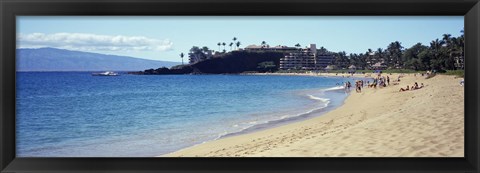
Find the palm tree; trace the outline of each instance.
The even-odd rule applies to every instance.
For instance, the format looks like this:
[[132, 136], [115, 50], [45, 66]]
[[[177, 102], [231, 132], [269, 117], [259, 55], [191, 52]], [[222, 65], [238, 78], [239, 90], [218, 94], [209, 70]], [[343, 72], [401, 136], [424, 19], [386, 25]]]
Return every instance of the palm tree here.
[[236, 37], [232, 37], [234, 38], [232, 39], [234, 44], [235, 45], [237, 38]]
[[437, 39], [430, 42], [430, 48], [433, 55], [432, 59], [431, 60], [431, 68], [436, 69], [440, 68], [442, 63], [441, 62], [440, 58], [442, 45], [444, 45], [443, 40], [442, 40]]
[[443, 34], [443, 39], [441, 39], [445, 42], [444, 43], [445, 46], [449, 46], [449, 45], [451, 42], [451, 34]]
[[209, 49], [207, 46], [203, 46], [202, 49], [203, 54], [204, 53], [208, 53]]
[[383, 56], [384, 50], [382, 48], [378, 48], [377, 51], [376, 51], [379, 56], [383, 58]]
[[[336, 53], [335, 54], [334, 64], [338, 67], [341, 68], [346, 68], [348, 63], [348, 59], [345, 51], [340, 52]], [[350, 58], [352, 58], [356, 56], [356, 54], [350, 54]]]
[[439, 51], [442, 45], [444, 44], [442, 40], [436, 39], [437, 40], [432, 40], [434, 41], [430, 42], [430, 47], [434, 50]]
[[184, 58], [184, 54], [183, 51], [180, 55], [180, 56], [182, 60], [182, 65], [184, 65], [183, 56]]
[[462, 35], [457, 38], [455, 44], [454, 42], [455, 47], [454, 45], [456, 51], [455, 52], [455, 59], [456, 63], [455, 68], [458, 68], [463, 69], [464, 67], [464, 34], [464, 30], [461, 30]]
[[381, 49], [383, 48], [378, 48], [375, 55], [378, 62], [379, 61], [385, 63], [385, 57], [384, 53], [385, 55], [385, 50]]
[[204, 55], [202, 51], [199, 47], [195, 46], [194, 46], [190, 49], [189, 58], [189, 63], [192, 64], [203, 60], [204, 59], [205, 59]]
[[239, 41], [237, 43], [236, 41], [237, 50], [241, 44], [241, 42]]
[[220, 50], [221, 43], [219, 41], [217, 44], [219, 48], [219, 52]]
[[204, 55], [203, 58], [204, 56], [206, 60], [207, 59], [211, 57], [209, 56], [208, 55], [209, 50], [210, 51], [208, 47], [207, 46], [203, 46], [201, 49], [201, 50]]
[[296, 45], [295, 43], [295, 47], [300, 48], [301, 46], [298, 42]]
[[321, 46], [319, 50], [320, 54], [325, 54], [329, 51], [324, 47], [322, 45], [322, 48]]
[[[370, 66], [378, 61], [378, 60], [374, 54], [373, 56], [373, 51], [372, 49], [368, 49], [366, 53], [365, 51], [364, 57], [361, 57], [366, 63], [365, 67], [369, 68], [371, 68], [367, 66]], [[357, 67], [359, 67], [358, 64]]]
[[444, 66], [448, 69], [454, 69], [455, 63], [454, 58], [453, 60], [454, 48], [454, 42], [456, 41], [454, 37], [452, 39], [451, 34], [443, 34], [443, 38], [442, 39], [444, 43], [445, 53], [446, 55], [443, 56]]
[[266, 41], [262, 41], [261, 44], [261, 45], [263, 49], [266, 45]]
[[401, 59], [402, 57], [402, 47], [400, 42], [396, 41], [391, 43], [390, 43], [387, 49], [389, 56], [388, 60], [389, 64], [389, 66], [394, 67], [402, 67], [403, 65], [403, 63]]
[[230, 46], [230, 50], [232, 50], [232, 46], [235, 44], [232, 42], [228, 45]]
[[224, 48], [223, 47], [224, 51], [225, 53], [225, 48], [226, 44], [224, 41], [222, 44]]

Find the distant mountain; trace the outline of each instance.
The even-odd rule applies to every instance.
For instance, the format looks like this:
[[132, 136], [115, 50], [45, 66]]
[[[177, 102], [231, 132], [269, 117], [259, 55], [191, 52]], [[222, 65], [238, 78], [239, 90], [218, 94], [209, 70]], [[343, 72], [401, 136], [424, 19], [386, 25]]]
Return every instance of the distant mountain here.
[[53, 48], [41, 48], [37, 49], [17, 49], [17, 71], [108, 71], [106, 70], [115, 71], [135, 71], [153, 68], [155, 69], [161, 67], [169, 67], [180, 64], [179, 62], [160, 61], [150, 60], [124, 56], [109, 55], [77, 51], [73, 51]]

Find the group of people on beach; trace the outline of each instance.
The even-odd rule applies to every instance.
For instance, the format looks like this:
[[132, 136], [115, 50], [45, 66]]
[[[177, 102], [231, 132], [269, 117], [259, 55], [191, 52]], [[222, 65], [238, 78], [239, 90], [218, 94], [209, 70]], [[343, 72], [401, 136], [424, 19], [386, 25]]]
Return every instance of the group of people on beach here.
[[[368, 80], [356, 80], [355, 83], [355, 88], [357, 93], [361, 93], [364, 86], [366, 86], [369, 88], [377, 88], [377, 86], [380, 87], [385, 87], [388, 85], [390, 85], [390, 77], [388, 76], [381, 76], [381, 73], [379, 73], [378, 77], [374, 78], [372, 82]], [[347, 82], [343, 82], [343, 86], [345, 91], [347, 92], [351, 90], [352, 85], [350, 81], [345, 81]], [[338, 82], [337, 85], [340, 85]]]
[[[377, 77], [373, 79], [372, 85], [371, 83], [370, 85], [367, 81], [369, 89], [370, 88], [377, 88], [377, 86], [380, 87], [385, 87], [388, 85], [390, 85], [390, 78], [387, 74], [387, 76], [382, 76], [380, 72]], [[416, 82], [410, 87], [408, 84], [406, 88], [400, 88], [399, 92], [405, 91], [414, 90], [420, 89], [424, 87], [424, 85], [422, 82], [419, 86], [417, 82]], [[398, 80], [394, 80], [392, 84], [394, 85], [398, 85], [401, 79], [400, 78], [404, 77], [404, 74], [400, 74], [397, 79]]]
[[406, 87], [407, 88], [400, 88], [399, 92], [405, 91], [414, 90], [420, 89], [424, 87], [424, 85], [425, 84], [421, 83], [420, 87], [416, 81], [413, 86], [412, 84], [412, 87], [410, 88], [408, 84]]
[[350, 81], [346, 81], [348, 82], [344, 82], [344, 88], [346, 92], [350, 91], [351, 85]]
[[[357, 80], [355, 83], [355, 88], [357, 93], [361, 92], [362, 89], [364, 85], [364, 81], [362, 80]], [[346, 92], [350, 91], [350, 90], [352, 86], [351, 82], [349, 81], [345, 82], [343, 84], [344, 89]]]
[[364, 81], [362, 80], [357, 80], [355, 84], [356, 88], [356, 92], [359, 93], [361, 93], [361, 91], [364, 85]]
[[372, 84], [368, 83], [368, 87], [371, 88], [377, 88], [377, 86], [380, 87], [387, 87], [385, 86], [390, 85], [390, 77], [388, 76], [382, 76], [379, 74], [375, 79], [374, 77]]
[[[377, 77], [373, 78], [373, 81], [367, 80], [356, 80], [355, 83], [355, 88], [357, 93], [361, 93], [364, 86], [366, 86], [369, 88], [381, 88], [386, 87], [392, 85], [398, 85], [401, 80], [401, 78], [405, 76], [405, 74], [400, 74], [396, 80], [395, 80], [391, 83], [389, 75], [384, 75], [383, 76], [381, 72], [377, 74]], [[412, 85], [407, 85], [406, 88], [400, 88], [399, 92], [415, 90], [420, 89], [424, 87], [424, 85], [422, 82], [420, 85], [416, 82]], [[352, 85], [350, 81], [348, 81], [343, 83], [343, 86], [346, 92], [350, 91]], [[422, 76], [425, 76], [425, 73], [421, 73]], [[432, 73], [428, 73], [427, 71], [427, 75]], [[461, 85], [463, 84], [461, 81]], [[338, 82], [337, 85], [339, 85]]]

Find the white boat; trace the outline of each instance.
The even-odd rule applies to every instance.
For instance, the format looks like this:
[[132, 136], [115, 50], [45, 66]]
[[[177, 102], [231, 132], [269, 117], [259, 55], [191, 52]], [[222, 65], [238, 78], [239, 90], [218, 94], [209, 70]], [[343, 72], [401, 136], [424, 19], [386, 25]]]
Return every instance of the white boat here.
[[101, 73], [92, 73], [92, 76], [119, 76], [119, 74], [114, 72], [108, 71]]

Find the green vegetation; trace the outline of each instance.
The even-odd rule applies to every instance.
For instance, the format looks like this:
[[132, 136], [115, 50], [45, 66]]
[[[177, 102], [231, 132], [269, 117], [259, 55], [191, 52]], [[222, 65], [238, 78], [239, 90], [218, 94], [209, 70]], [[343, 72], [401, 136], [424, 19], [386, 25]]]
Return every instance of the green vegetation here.
[[211, 53], [212, 49], [211, 51], [208, 47], [204, 46], [202, 48], [195, 46], [193, 46], [190, 50], [188, 54], [189, 58], [189, 63], [192, 64], [201, 61], [206, 60], [212, 58]]
[[[280, 58], [283, 58], [283, 53], [275, 52], [258, 52], [236, 51], [226, 53], [191, 64], [185, 65], [178, 65], [173, 67], [169, 69], [164, 67], [156, 69], [149, 69], [142, 72], [134, 72], [131, 74], [143, 74], [147, 75], [158, 74], [210, 74], [235, 73], [240, 73], [248, 71], [253, 72], [273, 72], [278, 69]], [[196, 56], [201, 57], [204, 55], [202, 51], [198, 50]]]
[[277, 67], [273, 61], [263, 61], [265, 62], [258, 63], [258, 64], [257, 68], [259, 72], [272, 72], [277, 70]]
[[173, 66], [169, 69], [181, 69], [186, 67], [189, 65], [175, 65], [177, 66]]
[[275, 52], [258, 52], [236, 51], [232, 51], [234, 52], [225, 53], [217, 57], [209, 59], [189, 65], [193, 68], [198, 70], [202, 73], [216, 74], [227, 73], [241, 73], [247, 71], [269, 72], [270, 71], [272, 72], [278, 69], [280, 58], [284, 57], [283, 53]]
[[[418, 43], [409, 48], [404, 48], [399, 41], [392, 42], [385, 48], [369, 49], [364, 53], [352, 53], [348, 55], [345, 51], [335, 52], [331, 52], [323, 47], [317, 49], [317, 53], [324, 55], [332, 55], [335, 57], [331, 63], [331, 70], [326, 70], [322, 68], [314, 71], [320, 72], [339, 73], [347, 73], [353, 70], [358, 73], [368, 73], [372, 72], [376, 69], [382, 70], [383, 73], [410, 73], [423, 72], [429, 70], [450, 75], [464, 76], [464, 44], [465, 40], [462, 29], [462, 35], [458, 37], [453, 37], [449, 34], [443, 34], [442, 38], [431, 41], [429, 45], [423, 45]], [[183, 66], [183, 58], [185, 54], [181, 52], [182, 65], [176, 66], [169, 69], [163, 68], [146, 70], [142, 73], [151, 74], [174, 74], [197, 73], [241, 73], [246, 71], [288, 73], [305, 73], [301, 66], [288, 70], [279, 70], [280, 64], [280, 58], [284, 57], [286, 52], [277, 52], [266, 49], [264, 50], [247, 51], [243, 50], [237, 51], [241, 44], [235, 36], [229, 44], [225, 42], [217, 42], [218, 51], [212, 50], [205, 46], [201, 47], [193, 46], [188, 52], [189, 64]], [[270, 47], [265, 40], [261, 42], [261, 47]], [[301, 46], [298, 42], [294, 46], [300, 50]], [[231, 51], [227, 52], [225, 48], [227, 44]], [[355, 69], [348, 69], [351, 65], [355, 65]]]
[[364, 53], [356, 54], [356, 53], [347, 55], [344, 51], [333, 53], [336, 59], [331, 63], [341, 69], [345, 69], [354, 64], [359, 69], [376, 69], [373, 67], [377, 62], [389, 69], [408, 69], [420, 71], [433, 70], [441, 71], [448, 70], [459, 70], [464, 68], [463, 64], [464, 52], [464, 40], [463, 30], [461, 30], [462, 35], [458, 37], [453, 37], [449, 34], [444, 34], [442, 39], [432, 40], [428, 46], [418, 43], [409, 48], [405, 49], [398, 40], [389, 44], [386, 49], [379, 48], [375, 51], [369, 49]]
[[443, 74], [450, 75], [454, 75], [458, 77], [464, 78], [465, 74], [465, 71], [463, 70], [448, 70]]
[[184, 53], [181, 53], [180, 56], [182, 60], [182, 66], [184, 63], [183, 61]]

